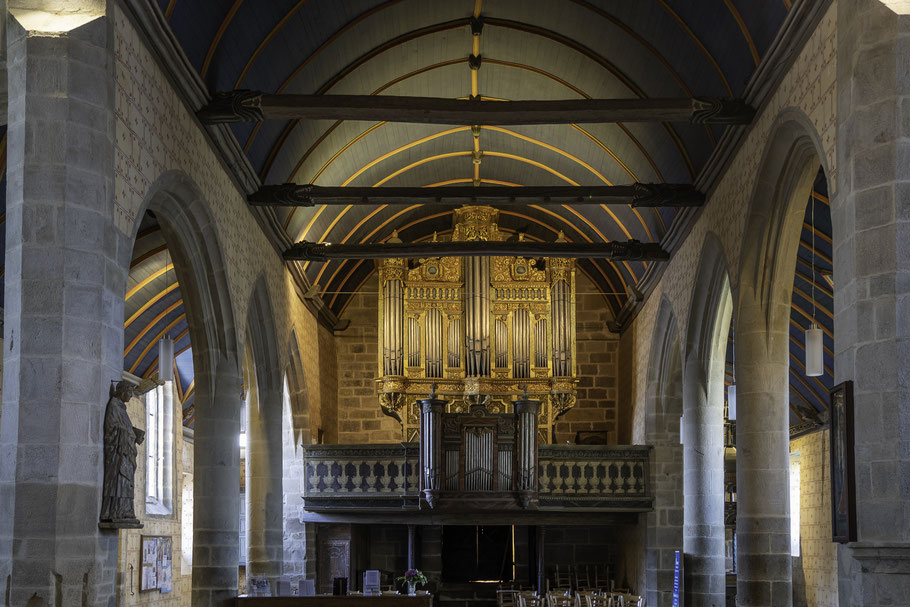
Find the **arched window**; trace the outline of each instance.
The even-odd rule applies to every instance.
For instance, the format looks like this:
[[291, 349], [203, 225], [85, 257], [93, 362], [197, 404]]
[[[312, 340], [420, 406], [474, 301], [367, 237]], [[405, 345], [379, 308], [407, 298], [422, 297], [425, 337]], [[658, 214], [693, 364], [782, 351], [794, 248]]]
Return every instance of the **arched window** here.
[[172, 382], [166, 382], [164, 386], [157, 386], [145, 394], [146, 414], [146, 513], [154, 515], [171, 515], [173, 511], [173, 450], [174, 446], [173, 431], [173, 403]]

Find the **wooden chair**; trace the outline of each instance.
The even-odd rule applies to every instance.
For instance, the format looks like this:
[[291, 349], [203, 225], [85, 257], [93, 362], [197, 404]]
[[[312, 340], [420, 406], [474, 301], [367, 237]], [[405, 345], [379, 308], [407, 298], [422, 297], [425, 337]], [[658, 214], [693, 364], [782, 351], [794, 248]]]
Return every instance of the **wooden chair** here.
[[562, 569], [558, 563], [555, 567], [554, 585], [558, 588], [569, 588], [572, 583], [572, 574], [571, 567], [563, 567]]
[[644, 597], [638, 595], [628, 594], [623, 594], [623, 607], [644, 607]]
[[525, 593], [520, 593], [519, 598], [519, 607], [547, 607], [545, 597], [534, 595], [529, 595]]
[[519, 607], [520, 602], [519, 591], [515, 590], [497, 590], [497, 607]]
[[587, 602], [585, 607], [616, 607], [616, 603], [613, 597], [606, 596], [601, 594], [591, 594], [586, 596]]
[[577, 607], [577, 599], [569, 593], [568, 595], [565, 591], [552, 591], [547, 594], [547, 607]]

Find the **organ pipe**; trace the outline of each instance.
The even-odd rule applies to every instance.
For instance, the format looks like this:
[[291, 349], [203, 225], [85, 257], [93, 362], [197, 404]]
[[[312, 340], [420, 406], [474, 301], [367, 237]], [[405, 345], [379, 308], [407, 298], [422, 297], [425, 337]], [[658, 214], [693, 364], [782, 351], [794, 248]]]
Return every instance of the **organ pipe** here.
[[513, 377], [520, 379], [530, 378], [530, 316], [527, 309], [517, 309], [513, 314]]
[[383, 305], [385, 312], [383, 320], [383, 369], [385, 374], [395, 376], [403, 374], [403, 354], [401, 328], [404, 311], [403, 285], [401, 280], [394, 279], [386, 281], [383, 287]]
[[489, 263], [485, 258], [477, 257], [468, 257], [464, 262], [466, 291], [465, 296], [466, 335], [466, 355], [467, 361], [466, 370], [467, 376], [490, 376], [490, 294]]
[[444, 332], [443, 327], [443, 314], [436, 308], [428, 310], [426, 318], [426, 377], [439, 378], [443, 377], [443, 348], [444, 344], [443, 339]]
[[[511, 396], [526, 391], [525, 398], [545, 399], [546, 413], [539, 422], [540, 437], [552, 436], [553, 421], [575, 403], [574, 260], [559, 257], [483, 256], [475, 255], [411, 259], [390, 258], [377, 261], [380, 280], [380, 305], [377, 391], [383, 411], [402, 423], [402, 438], [414, 441], [422, 415], [414, 409], [414, 401], [431, 391], [431, 384], [437, 384], [442, 392], [453, 395], [453, 408], [463, 412], [475, 404], [488, 403], [499, 411], [509, 411]], [[452, 243], [503, 242], [508, 236], [497, 227], [498, 211], [490, 207], [468, 206], [455, 210], [454, 231], [439, 238]], [[516, 448], [510, 474], [517, 484], [519, 462]], [[566, 242], [561, 235], [556, 242]]]

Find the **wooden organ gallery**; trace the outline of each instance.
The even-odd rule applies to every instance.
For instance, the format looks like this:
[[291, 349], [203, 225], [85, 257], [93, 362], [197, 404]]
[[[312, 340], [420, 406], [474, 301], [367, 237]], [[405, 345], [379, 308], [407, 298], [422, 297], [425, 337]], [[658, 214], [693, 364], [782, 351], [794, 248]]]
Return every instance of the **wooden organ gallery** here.
[[[575, 259], [488, 254], [463, 256], [389, 257], [378, 260], [377, 406], [401, 425], [400, 444], [323, 444], [304, 447], [304, 520], [317, 522], [319, 587], [328, 590], [330, 579], [351, 573], [359, 562], [378, 567], [369, 554], [391, 552], [384, 539], [407, 527], [408, 567], [417, 566], [420, 540], [414, 526], [424, 529], [423, 544], [442, 543], [442, 594], [454, 592], [450, 583], [480, 580], [538, 585], [546, 580], [545, 528], [556, 538], [571, 537], [569, 527], [581, 525], [594, 544], [636, 527], [639, 514], [652, 509], [648, 467], [651, 446], [556, 444], [555, 422], [577, 404]], [[498, 229], [499, 211], [489, 206], [464, 206], [454, 211], [452, 234], [433, 236], [432, 243], [510, 242], [523, 246], [523, 234], [513, 235]], [[485, 567], [482, 553], [502, 554]], [[393, 234], [391, 246], [402, 242]]]

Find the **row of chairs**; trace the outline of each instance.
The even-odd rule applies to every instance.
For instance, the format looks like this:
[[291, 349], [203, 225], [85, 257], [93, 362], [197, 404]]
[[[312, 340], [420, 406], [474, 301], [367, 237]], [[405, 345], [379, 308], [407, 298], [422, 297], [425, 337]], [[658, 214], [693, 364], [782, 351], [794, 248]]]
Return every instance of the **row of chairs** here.
[[644, 597], [621, 591], [600, 591], [596, 589], [584, 589], [573, 594], [569, 589], [555, 589], [542, 596], [533, 591], [503, 590], [497, 591], [497, 599], [498, 607], [645, 607]]

